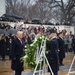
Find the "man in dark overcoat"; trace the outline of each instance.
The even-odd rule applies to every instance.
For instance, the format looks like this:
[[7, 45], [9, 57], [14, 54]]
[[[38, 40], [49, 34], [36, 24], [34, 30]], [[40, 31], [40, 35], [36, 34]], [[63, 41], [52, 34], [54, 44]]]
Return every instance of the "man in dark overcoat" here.
[[72, 41], [72, 45], [74, 53], [75, 55], [75, 36], [74, 34]]
[[58, 33], [58, 41], [59, 53], [59, 63], [62, 67], [64, 65], [63, 62], [64, 57], [65, 59], [65, 54], [64, 43], [63, 36], [63, 32], [59, 32], [61, 33]]
[[15, 75], [21, 75], [22, 72], [24, 68], [23, 67], [23, 61], [22, 63], [20, 59], [23, 55], [23, 50], [24, 46], [22, 42], [24, 42], [20, 39], [22, 39], [22, 34], [23, 32], [22, 31], [18, 31], [17, 34], [17, 38], [15, 38], [12, 42], [11, 56], [11, 69], [15, 70]]
[[[56, 30], [52, 29], [50, 29], [50, 41], [48, 45], [49, 51], [48, 56], [48, 60], [52, 70], [54, 74], [54, 75], [58, 75], [59, 66], [58, 63], [58, 46], [57, 37]], [[48, 70], [50, 73], [49, 67]]]

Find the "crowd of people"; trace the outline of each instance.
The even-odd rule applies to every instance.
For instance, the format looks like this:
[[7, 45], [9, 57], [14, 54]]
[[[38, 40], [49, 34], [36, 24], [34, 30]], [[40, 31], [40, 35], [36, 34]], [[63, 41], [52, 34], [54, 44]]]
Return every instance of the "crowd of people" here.
[[[0, 34], [0, 56], [2, 57], [2, 61], [5, 61], [6, 60], [5, 56], [7, 55], [10, 57], [8, 58], [12, 60], [12, 69], [15, 70], [15, 75], [21, 75], [21, 71], [23, 70], [23, 63], [20, 62], [20, 57], [23, 56], [23, 51], [25, 47], [26, 44], [31, 44], [32, 42], [38, 34], [44, 35], [49, 38], [51, 39], [49, 45], [48, 44], [49, 50], [48, 59], [54, 74], [54, 75], [58, 75], [58, 73], [57, 73], [59, 69], [59, 65], [64, 65], [63, 60], [65, 57], [65, 53], [72, 52], [74, 52], [75, 55], [75, 36], [72, 34], [66, 35], [67, 31], [66, 33], [66, 30], [62, 30], [58, 33], [56, 28], [55, 27], [51, 28], [52, 27], [48, 27], [46, 28], [42, 26], [44, 25], [42, 25], [38, 27], [30, 26], [28, 28], [24, 28], [21, 24], [19, 27], [15, 25], [13, 29], [15, 29], [19, 31], [15, 34], [9, 34], [8, 32], [8, 35], [2, 34]], [[2, 24], [0, 28], [6, 30], [6, 31], [12, 28], [12, 27], [8, 25], [9, 26], [3, 25]], [[49, 58], [51, 57], [52, 59]], [[59, 59], [59, 64], [58, 62]], [[21, 38], [21, 42], [20, 40]]]
[[2, 25], [0, 22], [0, 29], [6, 30], [7, 32], [7, 30], [13, 28], [9, 25], [4, 23]]

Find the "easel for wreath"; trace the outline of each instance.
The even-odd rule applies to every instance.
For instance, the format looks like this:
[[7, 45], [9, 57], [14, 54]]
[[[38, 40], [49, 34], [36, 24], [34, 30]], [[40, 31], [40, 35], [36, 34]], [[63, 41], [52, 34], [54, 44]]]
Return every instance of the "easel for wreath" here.
[[33, 75], [36, 75], [38, 66], [40, 65], [39, 71], [38, 72], [39, 74], [37, 75], [44, 75], [46, 72], [47, 74], [46, 69], [46, 62], [50, 70], [52, 75], [54, 75], [51, 68], [49, 63], [45, 54], [46, 44], [46, 40], [42, 40], [42, 42], [39, 50], [39, 47], [36, 55], [36, 60], [37, 64], [34, 71]]
[[73, 65], [75, 60], [75, 54], [71, 64], [69, 71], [67, 75], [74, 74], [75, 72], [75, 71], [71, 71]]

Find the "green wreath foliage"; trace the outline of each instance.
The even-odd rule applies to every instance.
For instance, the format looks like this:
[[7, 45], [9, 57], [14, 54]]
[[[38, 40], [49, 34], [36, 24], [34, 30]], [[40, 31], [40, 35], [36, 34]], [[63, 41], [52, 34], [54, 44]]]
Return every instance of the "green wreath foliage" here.
[[[32, 44], [29, 45], [29, 44], [26, 45], [25, 54], [21, 59], [22, 62], [24, 62], [24, 66], [27, 66], [27, 68], [32, 69], [34, 69], [36, 65], [36, 60], [35, 56], [36, 56], [37, 47], [40, 47], [41, 45], [42, 40], [46, 40], [46, 43], [49, 43], [49, 39], [46, 37], [42, 35], [41, 35], [36, 38], [34, 39], [36, 40], [33, 40]], [[47, 49], [47, 48], [46, 47], [46, 49]]]

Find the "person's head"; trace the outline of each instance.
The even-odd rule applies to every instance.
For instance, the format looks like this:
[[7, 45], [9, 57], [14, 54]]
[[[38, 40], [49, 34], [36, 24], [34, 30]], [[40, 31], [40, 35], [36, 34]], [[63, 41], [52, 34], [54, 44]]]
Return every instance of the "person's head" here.
[[51, 38], [58, 35], [56, 33], [58, 32], [54, 29], [52, 27], [50, 30], [50, 36], [49, 37]]
[[22, 39], [23, 35], [23, 32], [22, 31], [18, 31], [16, 35], [17, 35], [18, 38]]
[[62, 31], [63, 35], [64, 36], [65, 36], [67, 32], [64, 28]]
[[59, 32], [58, 35], [58, 37], [63, 37], [63, 32]]
[[28, 34], [25, 32], [22, 34], [25, 36]]
[[66, 32], [67, 32], [64, 28], [62, 31], [58, 33], [58, 37], [65, 37], [66, 36]]
[[5, 38], [4, 34], [1, 34], [1, 39], [4, 39]]
[[1, 40], [4, 40], [6, 43], [6, 39], [4, 34], [1, 34]]

